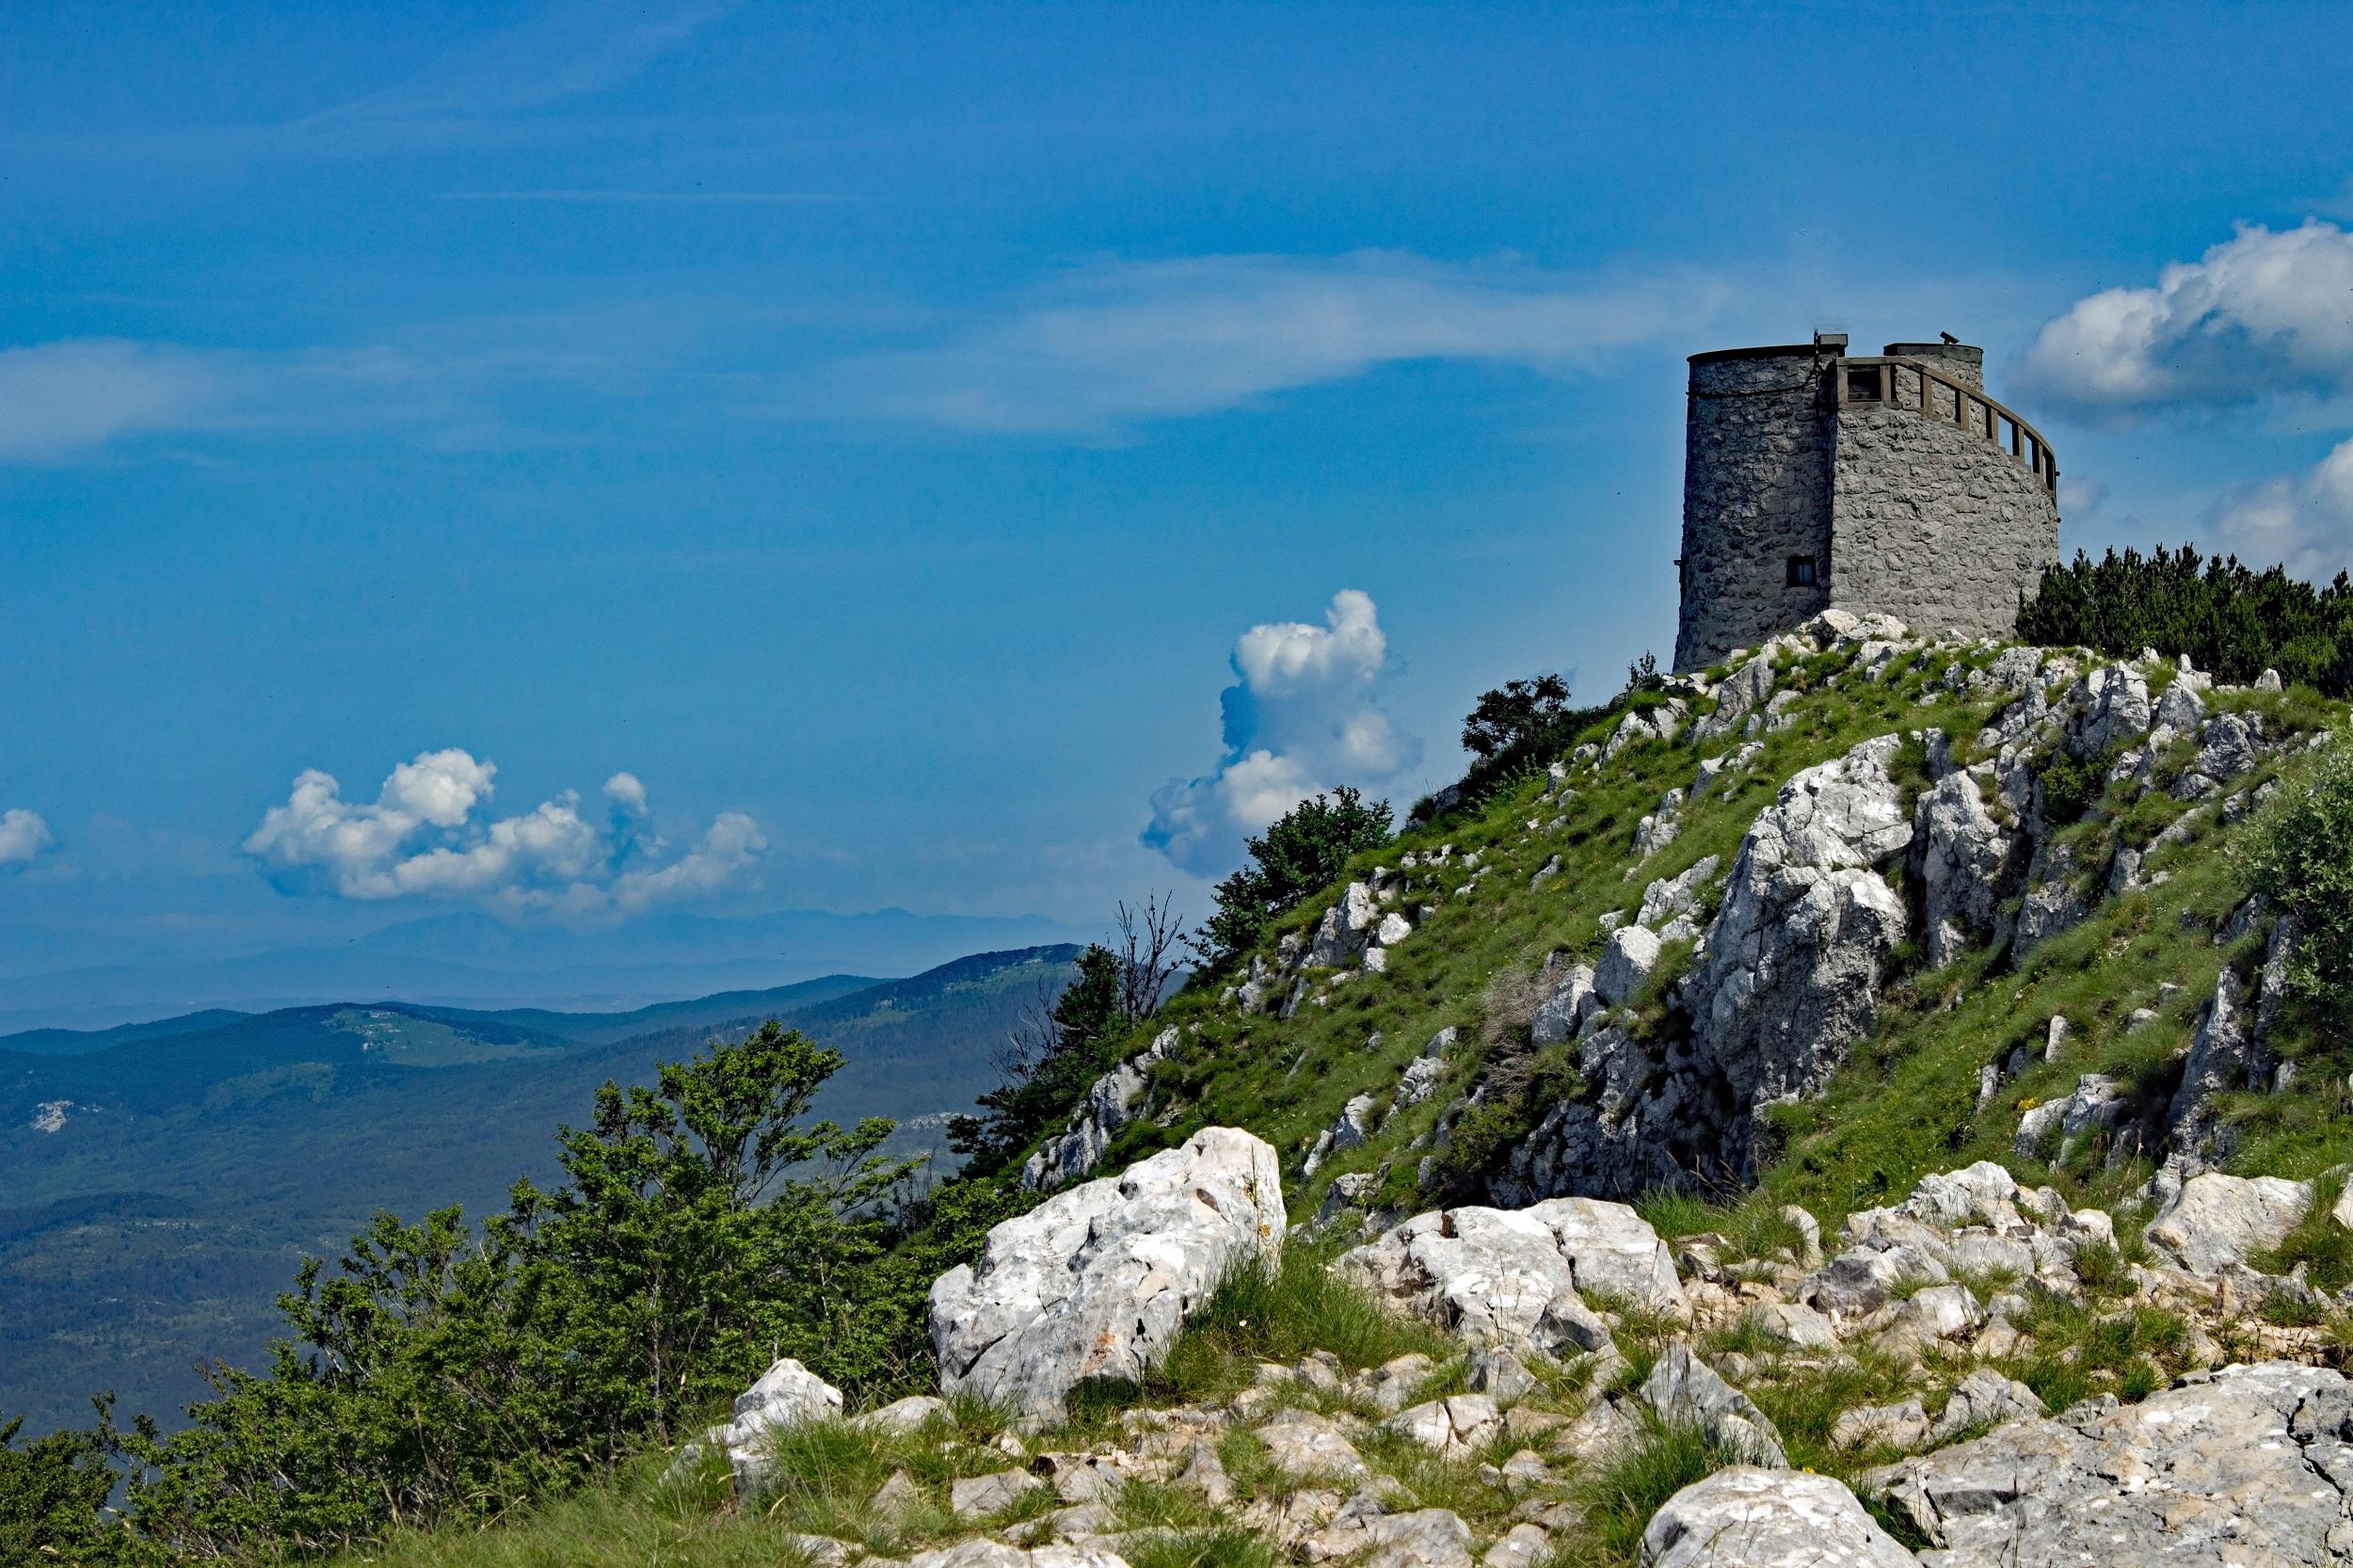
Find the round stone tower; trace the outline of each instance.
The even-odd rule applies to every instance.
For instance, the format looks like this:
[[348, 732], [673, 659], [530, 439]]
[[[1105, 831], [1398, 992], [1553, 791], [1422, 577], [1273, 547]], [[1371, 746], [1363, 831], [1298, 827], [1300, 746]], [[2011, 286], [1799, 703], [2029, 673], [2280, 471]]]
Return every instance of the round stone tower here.
[[1694, 670], [1804, 621], [1826, 607], [1893, 615], [1919, 632], [1991, 638], [2012, 634], [2020, 596], [2032, 592], [2057, 552], [2057, 461], [2046, 441], [2012, 411], [1984, 396], [1981, 349], [1954, 342], [1890, 344], [1881, 357], [1848, 358], [1844, 336], [1818, 334], [1811, 344], [1715, 351], [1690, 357], [1676, 670]]

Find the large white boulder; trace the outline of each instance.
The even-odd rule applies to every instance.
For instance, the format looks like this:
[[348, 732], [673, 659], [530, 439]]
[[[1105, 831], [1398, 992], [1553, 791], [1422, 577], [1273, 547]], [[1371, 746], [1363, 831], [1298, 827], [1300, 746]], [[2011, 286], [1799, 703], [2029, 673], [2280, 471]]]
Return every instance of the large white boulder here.
[[1736, 1465], [1720, 1471], [1674, 1494], [1652, 1519], [1643, 1536], [1641, 1560], [1646, 1568], [1918, 1568], [1918, 1560], [1881, 1528], [1845, 1485], [1828, 1476]]
[[1070, 1390], [1090, 1378], [1135, 1379], [1163, 1357], [1184, 1322], [1230, 1270], [1252, 1257], [1277, 1258], [1287, 1223], [1277, 1155], [1265, 1142], [1240, 1128], [1211, 1128], [1129, 1168], [1124, 1175], [1080, 1184], [991, 1229], [977, 1265], [956, 1267], [934, 1283], [928, 1320], [944, 1394], [971, 1393], [1003, 1405], [1033, 1423], [1057, 1417]]
[[2188, 1179], [2145, 1231], [2147, 1240], [2173, 1255], [2192, 1274], [2212, 1275], [2255, 1253], [2278, 1246], [2304, 1216], [2313, 1194], [2309, 1184], [2270, 1176], [2246, 1178], [2210, 1172]]
[[738, 1494], [753, 1494], [765, 1487], [774, 1471], [768, 1447], [777, 1433], [801, 1423], [840, 1418], [844, 1409], [842, 1393], [792, 1358], [780, 1358], [732, 1404], [732, 1420], [710, 1429], [701, 1439], [682, 1448], [675, 1467], [691, 1466], [703, 1453], [715, 1447], [727, 1455]]
[[1579, 1293], [1615, 1297], [1649, 1308], [1679, 1314], [1688, 1309], [1668, 1250], [1648, 1224], [1625, 1205], [1583, 1198], [1559, 1198], [1513, 1210], [1471, 1206], [1417, 1215], [1339, 1258], [1339, 1264], [1400, 1306], [1432, 1318], [1471, 1342], [1568, 1352], [1597, 1348], [1604, 1332]]

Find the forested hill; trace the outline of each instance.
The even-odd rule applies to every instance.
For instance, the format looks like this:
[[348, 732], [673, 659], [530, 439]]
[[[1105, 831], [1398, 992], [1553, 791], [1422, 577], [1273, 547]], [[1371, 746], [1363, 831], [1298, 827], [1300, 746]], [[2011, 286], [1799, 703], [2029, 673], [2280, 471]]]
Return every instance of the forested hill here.
[[0, 1052], [0, 1408], [36, 1430], [86, 1417], [89, 1395], [113, 1386], [126, 1407], [170, 1416], [200, 1389], [193, 1367], [205, 1356], [250, 1364], [278, 1322], [272, 1304], [305, 1254], [332, 1257], [377, 1208], [410, 1214], [450, 1203], [495, 1208], [516, 1176], [552, 1171], [556, 1125], [583, 1120], [599, 1083], [644, 1081], [658, 1062], [689, 1056], [710, 1035], [736, 1038], [764, 1017], [778, 1016], [843, 1049], [848, 1063], [824, 1092], [817, 1112], [849, 1121], [874, 1114], [914, 1120], [893, 1146], [926, 1153], [940, 1147], [939, 1114], [963, 1109], [996, 1080], [989, 1058], [1024, 1011], [1065, 980], [1076, 949], [1049, 946], [970, 956], [904, 981], [840, 976], [606, 1016], [372, 1005], [303, 1007], [253, 1016], [210, 1015], [85, 1035], [49, 1030]]

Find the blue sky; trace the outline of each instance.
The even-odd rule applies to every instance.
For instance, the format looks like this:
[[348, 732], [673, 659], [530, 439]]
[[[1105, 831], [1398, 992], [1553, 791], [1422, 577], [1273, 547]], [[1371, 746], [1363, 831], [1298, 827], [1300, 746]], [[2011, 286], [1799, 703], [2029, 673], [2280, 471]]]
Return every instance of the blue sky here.
[[330, 944], [441, 912], [622, 936], [667, 919], [799, 908], [1039, 916], [1092, 931], [1114, 899], [1171, 886], [1196, 913], [1245, 830], [1305, 789], [1356, 780], [1405, 801], [1452, 776], [1459, 717], [1485, 685], [1555, 667], [1595, 698], [1672, 632], [1684, 354], [1840, 326], [1864, 344], [1949, 330], [1987, 347], [1993, 385], [2053, 437], [2069, 478], [2067, 548], [2189, 537], [2327, 575], [2353, 559], [2353, 130], [2345, 7], [789, 6], [757, 4], [56, 7], [35, 0], [0, 28], [0, 977]]

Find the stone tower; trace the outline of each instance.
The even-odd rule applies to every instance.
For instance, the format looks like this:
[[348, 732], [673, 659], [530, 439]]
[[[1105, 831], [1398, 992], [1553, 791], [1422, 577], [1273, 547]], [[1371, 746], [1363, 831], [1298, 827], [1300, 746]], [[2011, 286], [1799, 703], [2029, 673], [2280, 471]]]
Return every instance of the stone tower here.
[[1680, 608], [1674, 668], [1695, 670], [1832, 608], [1891, 614], [1921, 632], [1993, 638], [2013, 633], [2019, 600], [2057, 557], [2057, 461], [2047, 442], [2012, 411], [1984, 395], [1981, 349], [1958, 343], [1888, 344], [1881, 357], [1847, 357], [1845, 336], [1818, 334], [1813, 344], [1712, 351], [1689, 358]]

